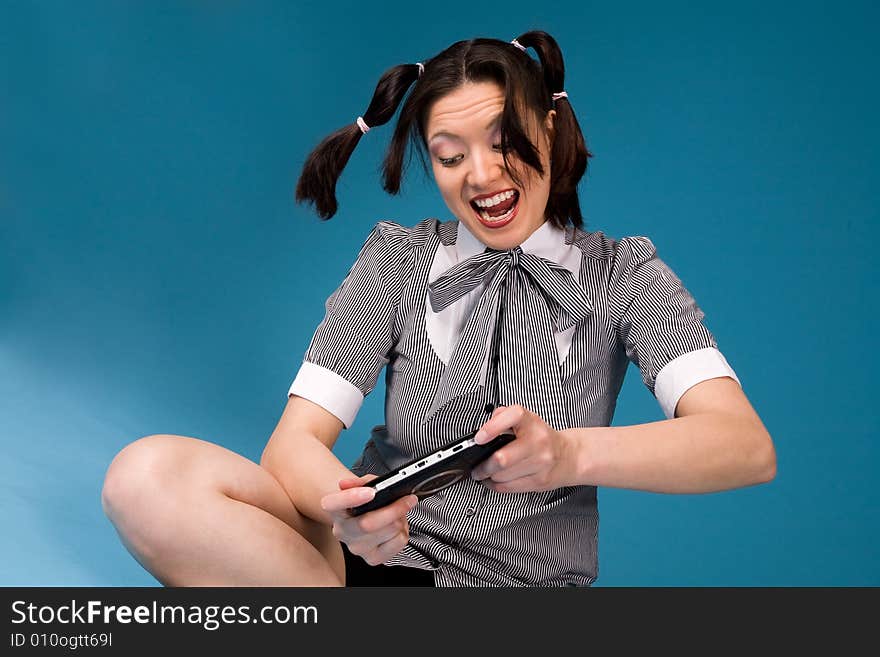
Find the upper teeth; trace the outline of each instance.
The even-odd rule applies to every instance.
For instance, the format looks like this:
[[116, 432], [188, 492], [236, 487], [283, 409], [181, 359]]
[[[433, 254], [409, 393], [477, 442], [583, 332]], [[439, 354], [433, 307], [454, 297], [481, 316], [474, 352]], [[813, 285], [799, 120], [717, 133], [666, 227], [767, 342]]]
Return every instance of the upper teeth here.
[[516, 193], [512, 190], [510, 190], [495, 195], [495, 196], [488, 198], [478, 199], [473, 202], [478, 206], [485, 208], [492, 207], [511, 197]]

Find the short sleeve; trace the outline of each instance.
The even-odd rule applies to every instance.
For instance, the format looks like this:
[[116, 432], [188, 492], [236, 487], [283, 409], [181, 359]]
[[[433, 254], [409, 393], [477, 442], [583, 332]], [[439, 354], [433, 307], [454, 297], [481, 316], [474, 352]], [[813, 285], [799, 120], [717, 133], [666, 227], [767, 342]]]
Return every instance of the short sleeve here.
[[717, 347], [715, 338], [703, 323], [704, 313], [676, 275], [657, 255], [655, 245], [647, 237], [625, 237], [617, 243], [612, 264], [610, 301], [618, 314], [618, 335], [629, 359], [640, 369], [643, 382], [657, 399], [667, 418], [673, 418], [679, 399], [687, 390], [701, 381], [724, 376], [740, 381]]
[[346, 427], [350, 427], [366, 396], [372, 391], [396, 341], [395, 329], [397, 312], [402, 292], [404, 271], [410, 249], [407, 229], [397, 224], [382, 221], [378, 223], [368, 236], [347, 276], [326, 301], [324, 318], [317, 328], [304, 356], [304, 361], [289, 390], [288, 395], [296, 394], [318, 404], [339, 418]]

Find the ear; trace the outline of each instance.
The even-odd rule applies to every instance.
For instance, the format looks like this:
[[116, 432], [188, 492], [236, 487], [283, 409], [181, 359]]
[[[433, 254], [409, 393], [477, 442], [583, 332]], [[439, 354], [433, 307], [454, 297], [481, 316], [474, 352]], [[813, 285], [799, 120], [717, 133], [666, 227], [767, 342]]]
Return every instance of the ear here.
[[548, 135], [550, 142], [551, 148], [555, 138], [555, 124], [556, 110], [550, 110], [547, 114], [544, 123], [545, 129]]

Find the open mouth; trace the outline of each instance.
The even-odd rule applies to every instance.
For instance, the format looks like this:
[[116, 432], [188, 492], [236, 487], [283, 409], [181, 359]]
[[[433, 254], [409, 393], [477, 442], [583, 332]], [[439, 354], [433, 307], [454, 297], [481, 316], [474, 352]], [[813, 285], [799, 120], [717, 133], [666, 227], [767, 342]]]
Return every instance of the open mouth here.
[[486, 199], [472, 200], [470, 204], [480, 222], [489, 227], [500, 227], [512, 220], [518, 210], [519, 192], [515, 190], [508, 190]]

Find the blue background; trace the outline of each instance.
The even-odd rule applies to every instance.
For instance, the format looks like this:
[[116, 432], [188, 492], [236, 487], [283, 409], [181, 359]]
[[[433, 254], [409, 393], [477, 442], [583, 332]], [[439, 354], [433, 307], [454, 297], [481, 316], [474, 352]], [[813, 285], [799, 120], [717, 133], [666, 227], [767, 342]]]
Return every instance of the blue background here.
[[[381, 218], [411, 225], [428, 216], [450, 217], [430, 179], [414, 166], [399, 198], [382, 193], [377, 169], [392, 129], [379, 127], [361, 142], [339, 184], [340, 213], [326, 224], [291, 199], [304, 157], [320, 138], [364, 112], [380, 73], [392, 65], [426, 59], [456, 40], [480, 35], [508, 39], [535, 27], [555, 35], [565, 54], [568, 93], [595, 156], [580, 190], [588, 227], [614, 236], [647, 235], [697, 299], [716, 338], [776, 442], [779, 475], [771, 484], [718, 494], [677, 496], [600, 489], [600, 585], [880, 585], [880, 520], [875, 337], [878, 217], [878, 12], [870, 2], [737, 2], [706, 8], [687, 3], [407, 3], [245, 2], [141, 2], [3, 3], [0, 13], [0, 524], [0, 585], [153, 585], [157, 582], [126, 553], [100, 507], [104, 470], [118, 449], [142, 435], [171, 432], [205, 438], [256, 460], [276, 423], [326, 298], [342, 280], [370, 229]], [[631, 366], [613, 423], [623, 425], [663, 419], [659, 407]], [[350, 464], [372, 425], [381, 422], [384, 390], [381, 382], [335, 451]]]

